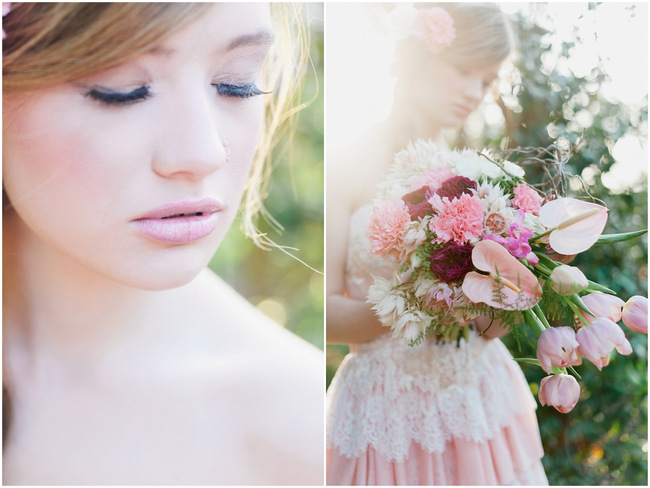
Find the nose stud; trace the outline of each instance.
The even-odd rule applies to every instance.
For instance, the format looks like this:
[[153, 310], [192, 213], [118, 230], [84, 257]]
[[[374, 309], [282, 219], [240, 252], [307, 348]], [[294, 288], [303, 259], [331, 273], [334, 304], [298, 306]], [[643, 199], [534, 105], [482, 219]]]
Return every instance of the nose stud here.
[[230, 161], [231, 157], [231, 152], [226, 142], [224, 141], [222, 141], [223, 147], [224, 147], [225, 157], [225, 162], [227, 165]]

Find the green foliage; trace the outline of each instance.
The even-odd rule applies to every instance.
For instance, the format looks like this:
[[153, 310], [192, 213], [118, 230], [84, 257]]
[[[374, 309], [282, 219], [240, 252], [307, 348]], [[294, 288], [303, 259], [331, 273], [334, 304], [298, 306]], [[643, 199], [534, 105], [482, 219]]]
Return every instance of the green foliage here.
[[[647, 181], [638, 181], [630, 188], [614, 194], [604, 185], [601, 176], [611, 170], [616, 161], [611, 152], [615, 142], [626, 134], [646, 138], [647, 106], [631, 108], [603, 96], [600, 87], [608, 78], [601, 64], [596, 65], [586, 77], [575, 76], [570, 70], [561, 70], [580, 39], [558, 40], [543, 25], [553, 25], [546, 19], [518, 13], [512, 20], [518, 40], [518, 52], [512, 84], [501, 95], [512, 103], [501, 102], [507, 122], [501, 134], [484, 143], [495, 147], [546, 146], [554, 143], [571, 152], [567, 167], [568, 172], [582, 177], [590, 194], [604, 202], [610, 210], [606, 233], [620, 233], [647, 228]], [[634, 351], [629, 357], [615, 353], [609, 366], [600, 371], [587, 361], [577, 369], [581, 375], [581, 400], [570, 414], [562, 414], [549, 407], [539, 407], [538, 416], [546, 455], [543, 461], [551, 484], [574, 485], [647, 485], [647, 336], [625, 329]], [[596, 246], [576, 257], [572, 264], [580, 268], [589, 279], [609, 287], [625, 300], [634, 294], [647, 295], [647, 235], [634, 240]], [[523, 369], [534, 393], [538, 392], [540, 381], [546, 375], [540, 368], [526, 365]], [[522, 347], [520, 355], [512, 336], [503, 340], [518, 357], [535, 357], [535, 351], [528, 343], [517, 340]], [[554, 326], [570, 319], [566, 308], [557, 308]], [[561, 303], [550, 295], [541, 306], [551, 311]], [[573, 178], [570, 189], [581, 190]], [[591, 123], [584, 124], [585, 110]]]
[[[279, 144], [273, 155], [273, 170], [269, 186], [269, 196], [265, 202], [269, 212], [285, 229], [278, 234], [268, 222], [260, 220], [260, 229], [279, 245], [290, 247], [289, 252], [312, 267], [322, 272], [324, 251], [323, 209], [324, 205], [323, 182], [323, 94], [321, 85], [323, 78], [323, 29], [313, 22], [311, 32], [311, 56], [315, 71], [308, 70], [301, 102], [315, 100], [298, 114], [293, 137]], [[322, 275], [277, 249], [264, 252], [243, 236], [236, 220], [210, 264], [211, 268], [233, 286], [236, 290], [273, 319], [318, 347], [323, 349], [324, 335], [323, 305], [324, 285]]]

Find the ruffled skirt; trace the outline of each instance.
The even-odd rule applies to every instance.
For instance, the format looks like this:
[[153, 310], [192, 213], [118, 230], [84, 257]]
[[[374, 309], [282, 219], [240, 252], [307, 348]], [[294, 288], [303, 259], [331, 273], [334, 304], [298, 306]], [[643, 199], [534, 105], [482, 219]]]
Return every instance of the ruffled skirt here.
[[427, 343], [411, 348], [386, 336], [360, 347], [346, 357], [328, 391], [327, 436], [327, 485], [548, 485], [541, 461], [543, 454], [535, 412], [536, 405], [521, 370], [499, 340], [486, 340], [473, 334], [468, 342], [462, 341], [460, 345]]

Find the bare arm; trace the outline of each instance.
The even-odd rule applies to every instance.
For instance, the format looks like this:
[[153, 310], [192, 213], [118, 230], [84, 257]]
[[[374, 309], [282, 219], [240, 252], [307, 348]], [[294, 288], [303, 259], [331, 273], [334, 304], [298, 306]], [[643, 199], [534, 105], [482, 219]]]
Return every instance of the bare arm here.
[[382, 326], [370, 305], [363, 300], [352, 299], [345, 295], [345, 268], [348, 250], [350, 218], [359, 190], [355, 187], [359, 180], [353, 176], [351, 166], [332, 161], [327, 170], [327, 228], [326, 283], [327, 343], [357, 343], [368, 342], [390, 330]]

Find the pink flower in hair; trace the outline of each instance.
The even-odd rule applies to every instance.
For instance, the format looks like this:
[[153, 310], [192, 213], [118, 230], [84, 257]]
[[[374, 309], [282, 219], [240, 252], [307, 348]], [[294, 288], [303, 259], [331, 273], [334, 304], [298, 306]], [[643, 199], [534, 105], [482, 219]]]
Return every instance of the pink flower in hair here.
[[[11, 10], [12, 4], [11, 2], [2, 2], [2, 17], [4, 17], [9, 14]], [[6, 34], [3, 28], [2, 30], [2, 39], [6, 39]]]
[[418, 26], [423, 32], [423, 36], [430, 50], [436, 54], [450, 47], [456, 35], [453, 18], [444, 8], [438, 7], [427, 9], [421, 9], [418, 21]]

